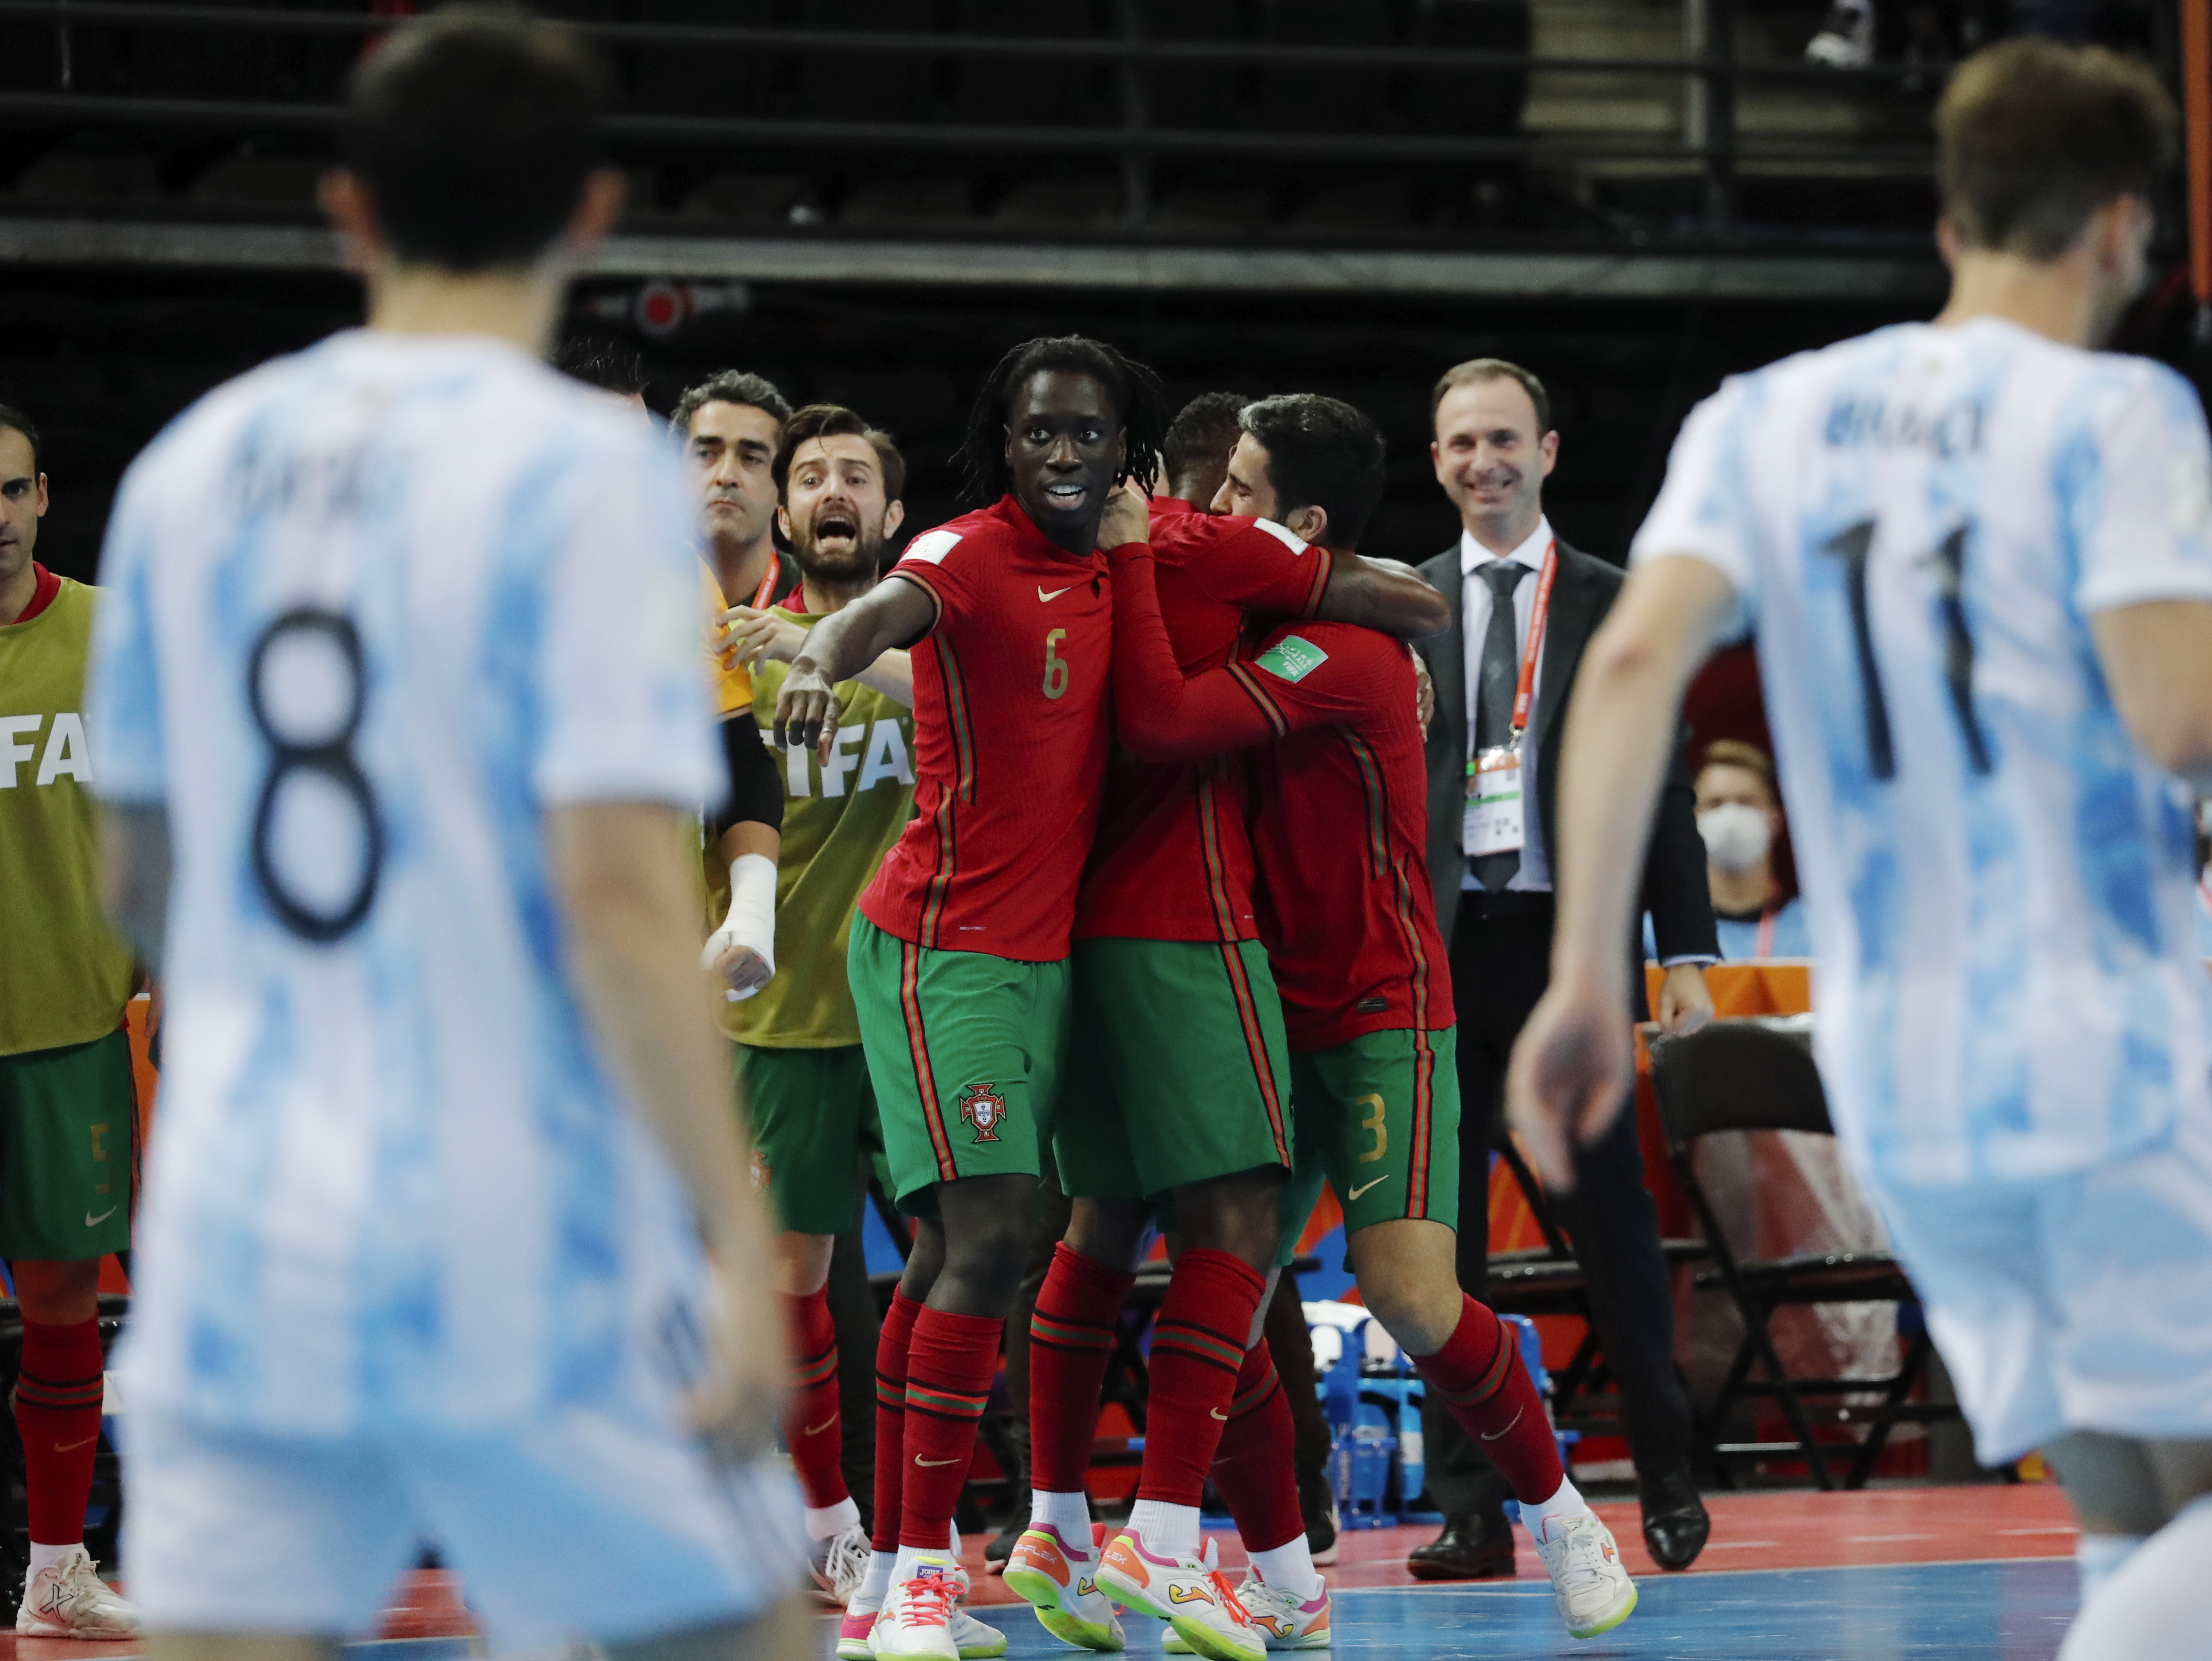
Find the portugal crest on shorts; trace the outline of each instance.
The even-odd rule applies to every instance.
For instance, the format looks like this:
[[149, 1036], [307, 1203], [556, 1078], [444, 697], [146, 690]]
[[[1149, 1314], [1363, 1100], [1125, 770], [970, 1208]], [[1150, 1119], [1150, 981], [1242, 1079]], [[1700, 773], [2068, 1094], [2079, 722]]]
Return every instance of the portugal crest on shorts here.
[[967, 1086], [961, 1103], [960, 1117], [975, 1129], [975, 1144], [999, 1142], [998, 1129], [1006, 1120], [1008, 1110], [1004, 1098], [995, 1092], [990, 1082]]

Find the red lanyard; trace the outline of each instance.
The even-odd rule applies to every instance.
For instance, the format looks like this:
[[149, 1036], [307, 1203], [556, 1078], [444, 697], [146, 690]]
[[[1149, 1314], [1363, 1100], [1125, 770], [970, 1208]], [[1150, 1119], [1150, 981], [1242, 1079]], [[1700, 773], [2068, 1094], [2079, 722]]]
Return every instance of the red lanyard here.
[[1776, 928], [1777, 907], [1771, 899], [1762, 910], [1755, 938], [1754, 958], [1759, 959], [1766, 959], [1771, 957]]
[[1528, 634], [1520, 668], [1511, 725], [1516, 736], [1528, 729], [1536, 670], [1547, 623], [1549, 605], [1557, 567], [1555, 535], [1547, 548], [1532, 608]]
[[750, 603], [751, 608], [757, 611], [769, 609], [780, 573], [780, 565], [772, 554], [769, 566]]

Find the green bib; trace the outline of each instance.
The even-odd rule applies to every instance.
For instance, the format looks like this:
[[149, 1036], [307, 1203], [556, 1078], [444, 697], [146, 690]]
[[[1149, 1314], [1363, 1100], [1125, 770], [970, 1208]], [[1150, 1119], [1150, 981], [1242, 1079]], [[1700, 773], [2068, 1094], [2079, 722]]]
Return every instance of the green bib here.
[[[778, 863], [775, 976], [754, 998], [726, 1006], [726, 1030], [742, 1043], [768, 1048], [820, 1048], [858, 1044], [861, 1037], [845, 969], [854, 905], [913, 815], [912, 710], [856, 681], [839, 684], [840, 726], [831, 761], [826, 767], [812, 751], [788, 751], [777, 757], [784, 770], [787, 795]], [[764, 739], [773, 747], [774, 710], [788, 666], [769, 663], [754, 671], [755, 711]], [[779, 605], [777, 613], [805, 627], [819, 619]]]
[[45, 611], [29, 621], [0, 627], [0, 1056], [85, 1043], [113, 1032], [120, 1024], [132, 985], [132, 958], [108, 929], [99, 897], [93, 764], [82, 710], [96, 591], [64, 578], [58, 593]]

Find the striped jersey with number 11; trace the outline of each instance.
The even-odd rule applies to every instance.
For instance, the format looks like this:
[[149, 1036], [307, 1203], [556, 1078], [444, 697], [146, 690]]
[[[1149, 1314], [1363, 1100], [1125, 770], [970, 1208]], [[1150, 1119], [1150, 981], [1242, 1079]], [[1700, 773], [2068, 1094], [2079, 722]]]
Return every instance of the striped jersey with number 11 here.
[[2193, 946], [2193, 843], [2188, 794], [2136, 748], [2116, 709], [2088, 627], [2097, 612], [2164, 599], [2212, 600], [2212, 454], [2197, 395], [2179, 376], [2148, 361], [2076, 350], [1988, 316], [1954, 327], [1894, 326], [1730, 380], [1688, 418], [1634, 559], [1687, 555], [1724, 575], [1756, 637], [1817, 966], [1818, 1052], [1839, 1131], [1881, 1178], [1909, 1184], [2044, 1178], [2156, 1145], [2212, 1092], [2212, 994]]

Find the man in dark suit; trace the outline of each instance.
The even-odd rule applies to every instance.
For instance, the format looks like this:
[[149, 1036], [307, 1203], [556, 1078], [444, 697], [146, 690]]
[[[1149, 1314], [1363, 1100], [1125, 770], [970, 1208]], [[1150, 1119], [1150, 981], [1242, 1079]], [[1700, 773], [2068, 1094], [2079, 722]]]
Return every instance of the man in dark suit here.
[[[1513, 1040], [1547, 983], [1553, 918], [1553, 791], [1567, 699], [1584, 648], [1624, 581], [1620, 569], [1555, 540], [1541, 508], [1541, 485], [1557, 460], [1559, 441], [1541, 381], [1516, 365], [1489, 358], [1457, 365], [1439, 380], [1433, 399], [1437, 478], [1462, 514], [1462, 539], [1419, 569], [1452, 603], [1453, 628], [1417, 644], [1435, 684], [1436, 712], [1428, 736], [1430, 860], [1438, 921], [1449, 946], [1458, 1020], [1462, 1184], [1458, 1246], [1461, 1284], [1480, 1298], [1486, 1282], [1488, 1159]], [[1575, 1191], [1555, 1202], [1587, 1278], [1589, 1303], [1602, 1351], [1619, 1384], [1642, 1505], [1645, 1540], [1662, 1567], [1686, 1567], [1704, 1546], [1710, 1525], [1689, 1469], [1690, 1413], [1673, 1366], [1672, 1288], [1631, 1111], [1583, 1156]], [[1648, 854], [1644, 888], [1665, 975], [1659, 1018], [1674, 1030], [1711, 1013], [1702, 970], [1718, 952], [1688, 773], [1679, 753]], [[1463, 1579], [1513, 1573], [1504, 1479], [1445, 1412], [1425, 1414], [1428, 1487], [1448, 1519], [1440, 1538], [1413, 1552], [1408, 1567], [1421, 1579]], [[1643, 974], [1633, 977], [1642, 1018]], [[1622, 942], [1641, 962], [1641, 941]]]

